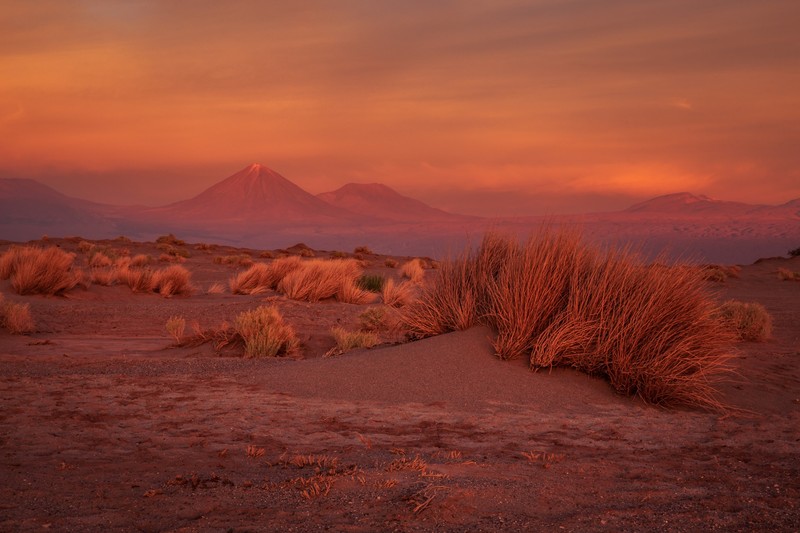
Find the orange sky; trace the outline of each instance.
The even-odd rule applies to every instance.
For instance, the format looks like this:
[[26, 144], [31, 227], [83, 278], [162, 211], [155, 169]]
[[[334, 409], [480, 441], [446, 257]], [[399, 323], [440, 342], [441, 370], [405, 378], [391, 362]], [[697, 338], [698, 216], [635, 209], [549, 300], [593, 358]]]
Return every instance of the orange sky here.
[[800, 196], [800, 1], [684, 1], [642, 2], [638, 0], [452, 1], [235, 2], [121, 1], [5, 0], [0, 17], [0, 177], [33, 177], [68, 194], [105, 202], [159, 204], [189, 197], [252, 162], [264, 163], [315, 194], [351, 181], [378, 181], [442, 207], [481, 214], [561, 212], [622, 208], [638, 198], [685, 190], [724, 199], [777, 204]]

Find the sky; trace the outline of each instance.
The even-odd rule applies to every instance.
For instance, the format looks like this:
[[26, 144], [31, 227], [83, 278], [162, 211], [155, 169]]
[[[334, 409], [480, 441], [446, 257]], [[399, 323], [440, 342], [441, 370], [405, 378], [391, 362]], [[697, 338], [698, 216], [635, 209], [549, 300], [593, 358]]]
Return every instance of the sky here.
[[271, 1], [1, 0], [0, 31], [0, 177], [34, 178], [72, 196], [110, 203], [160, 205], [187, 198], [254, 162], [265, 164], [314, 194], [352, 182], [382, 182], [403, 193], [452, 211], [482, 215], [543, 214], [612, 210], [655, 195], [686, 191], [726, 200], [779, 204], [800, 196], [800, 3], [795, 0], [667, 0], [416, 1], [412, 0]]

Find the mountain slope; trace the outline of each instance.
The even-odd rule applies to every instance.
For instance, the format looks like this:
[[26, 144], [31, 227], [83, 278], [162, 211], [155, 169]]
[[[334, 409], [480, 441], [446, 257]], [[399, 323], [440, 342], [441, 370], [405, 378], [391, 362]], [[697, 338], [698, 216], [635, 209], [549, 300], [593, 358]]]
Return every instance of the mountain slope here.
[[114, 236], [117, 230], [114, 222], [104, 215], [113, 207], [67, 196], [48, 186], [31, 179], [19, 179], [7, 178], [0, 180], [0, 238], [14, 240], [25, 240], [40, 237], [44, 234], [73, 235], [85, 235], [99, 238]]
[[223, 222], [228, 225], [239, 223], [265, 223], [280, 224], [301, 223], [310, 224], [353, 219], [353, 214], [333, 206], [312, 195], [274, 171], [260, 164], [252, 164], [233, 175], [207, 189], [195, 197], [152, 210], [152, 214], [183, 221], [202, 223], [215, 222]]
[[319, 194], [317, 197], [334, 206], [359, 214], [399, 222], [446, 221], [468, 220], [477, 218], [462, 215], [452, 214], [430, 206], [418, 200], [402, 195], [385, 185], [377, 183], [363, 184], [349, 183], [334, 191]]
[[655, 197], [627, 208], [621, 213], [632, 214], [654, 214], [678, 216], [727, 217], [761, 217], [772, 218], [795, 217], [800, 216], [800, 199], [794, 200], [782, 205], [761, 205], [719, 200], [716, 200], [704, 195], [696, 195], [686, 192], [682, 192]]

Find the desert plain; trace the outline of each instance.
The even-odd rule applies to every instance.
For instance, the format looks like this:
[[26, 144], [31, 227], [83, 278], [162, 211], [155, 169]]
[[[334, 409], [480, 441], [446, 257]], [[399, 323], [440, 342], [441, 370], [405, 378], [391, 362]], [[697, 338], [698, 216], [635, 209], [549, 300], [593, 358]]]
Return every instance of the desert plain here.
[[[257, 250], [187, 244], [188, 256], [181, 265], [192, 273], [193, 294], [167, 298], [155, 293], [133, 293], [125, 284], [79, 286], [58, 296], [16, 295], [8, 281], [0, 281], [5, 301], [29, 305], [36, 328], [27, 335], [0, 334], [0, 530], [13, 531], [797, 531], [800, 522], [800, 283], [779, 279], [778, 269], [800, 272], [800, 257], [767, 259], [743, 266], [736, 276], [706, 283], [714, 299], [761, 303], [772, 317], [772, 334], [765, 342], [739, 342], [732, 347], [731, 372], [719, 390], [725, 410], [654, 405], [615, 393], [605, 380], [564, 368], [532, 372], [523, 360], [501, 361], [493, 354], [492, 331], [482, 326], [407, 343], [398, 331], [380, 331], [380, 345], [325, 357], [335, 344], [330, 328], [358, 329], [363, 312], [382, 303], [348, 304], [329, 299], [316, 302], [296, 301], [274, 291], [232, 295], [227, 282], [251, 262], [270, 262]], [[164, 326], [176, 315], [204, 330], [261, 305], [274, 305], [296, 332], [301, 345], [294, 357], [245, 358], [234, 350], [215, 351], [213, 344], [176, 343]], [[367, 273], [402, 281], [397, 267], [412, 258], [360, 253], [358, 258]], [[155, 243], [110, 241], [90, 245], [159, 257]], [[50, 239], [29, 244], [58, 247], [76, 254], [77, 263], [89, 261], [79, 239]], [[267, 254], [331, 257], [333, 253], [297, 246]], [[440, 270], [428, 267], [419, 286], [434, 282]], [[225, 263], [217, 257], [240, 257], [242, 262]]]

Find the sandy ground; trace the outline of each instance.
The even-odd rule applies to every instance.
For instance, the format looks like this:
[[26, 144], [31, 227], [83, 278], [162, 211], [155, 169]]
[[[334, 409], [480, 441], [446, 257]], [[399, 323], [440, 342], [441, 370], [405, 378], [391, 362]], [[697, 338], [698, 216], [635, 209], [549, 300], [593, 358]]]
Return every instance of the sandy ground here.
[[[334, 344], [327, 330], [336, 323], [353, 328], [365, 306], [295, 302], [271, 296], [203, 295], [171, 299], [132, 293], [121, 287], [94, 287], [62, 297], [19, 297], [3, 281], [0, 288], [9, 300], [29, 302], [38, 327], [32, 336], [0, 336], [0, 531], [466, 531], [527, 530], [586, 531], [799, 530], [800, 522], [800, 283], [779, 281], [774, 273], [780, 265], [800, 272], [800, 262], [775, 259], [743, 268], [740, 278], [709, 285], [720, 297], [762, 302], [776, 323], [772, 341], [738, 345], [735, 379], [721, 391], [731, 410], [727, 413], [661, 408], [615, 395], [603, 381], [566, 370], [532, 374], [521, 362], [501, 362], [492, 356], [487, 330], [479, 328], [403, 345], [390, 345], [331, 358], [319, 357]], [[304, 342], [302, 360], [248, 360], [214, 355], [209, 348], [172, 348], [163, 323], [177, 313], [211, 327], [267, 300], [277, 304]], [[227, 279], [235, 270], [210, 262], [215, 253], [194, 253], [187, 263], [199, 287]], [[372, 258], [370, 270], [391, 274], [379, 258]]]

